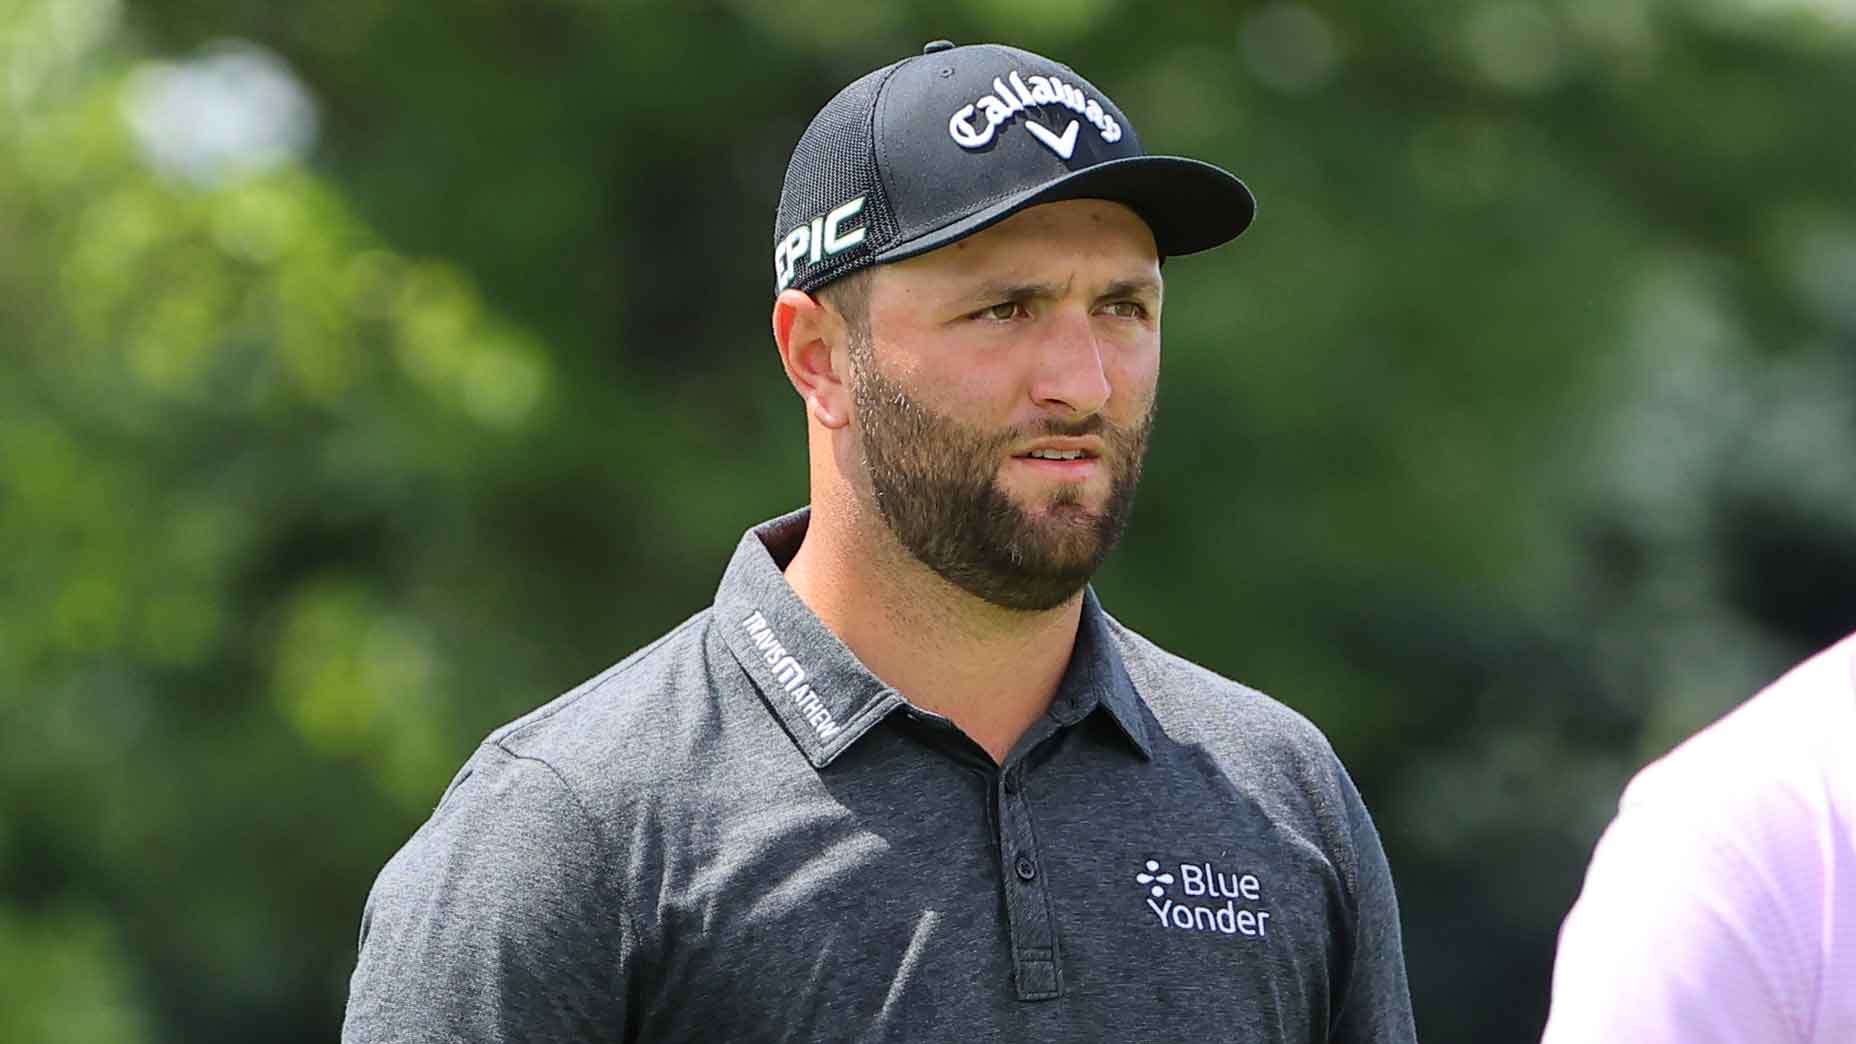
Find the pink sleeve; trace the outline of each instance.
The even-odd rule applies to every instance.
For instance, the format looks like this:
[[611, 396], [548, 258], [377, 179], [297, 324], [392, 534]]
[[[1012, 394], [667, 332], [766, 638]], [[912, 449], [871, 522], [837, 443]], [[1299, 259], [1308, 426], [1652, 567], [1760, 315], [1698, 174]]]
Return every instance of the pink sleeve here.
[[1545, 1044], [1622, 1041], [1679, 1044], [1836, 1044], [1856, 1041], [1856, 836], [1856, 693], [1851, 690], [1853, 638], [1814, 658], [1638, 774], [1595, 851], [1581, 895], [1561, 928]]
[[1562, 928], [1554, 969], [1552, 1009], [1543, 1044], [1627, 1041], [1651, 1041], [1690, 1044], [1778, 1044], [1804, 1040], [1794, 1017], [1799, 956], [1767, 870], [1727, 843], [1699, 835], [1692, 823], [1672, 822], [1666, 814], [1626, 809], [1608, 829], [1597, 847], [1582, 893]]

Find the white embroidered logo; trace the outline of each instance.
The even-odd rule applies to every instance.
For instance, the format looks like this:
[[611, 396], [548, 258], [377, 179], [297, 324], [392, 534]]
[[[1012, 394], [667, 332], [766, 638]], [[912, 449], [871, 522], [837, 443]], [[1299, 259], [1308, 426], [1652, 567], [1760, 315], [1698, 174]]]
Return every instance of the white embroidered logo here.
[[[1133, 879], [1147, 890], [1146, 905], [1156, 917], [1160, 926], [1167, 929], [1259, 937], [1267, 936], [1270, 911], [1262, 908], [1262, 883], [1256, 875], [1248, 873], [1223, 873], [1210, 863], [1177, 863], [1177, 874], [1165, 871], [1158, 860], [1148, 859]], [[1183, 898], [1176, 900], [1167, 896], [1167, 887], [1177, 883]], [[1253, 905], [1238, 907], [1240, 901]], [[1190, 898], [1205, 902], [1187, 902]]]
[[761, 612], [755, 611], [741, 621], [756, 649], [761, 652], [767, 666], [772, 669], [776, 681], [822, 740], [830, 740], [843, 729], [834, 719], [817, 692], [806, 681], [806, 672], [776, 638], [769, 623]]
[[1056, 135], [1043, 126], [1033, 122], [1027, 122], [1024, 127], [1060, 157], [1067, 160], [1073, 155], [1079, 125], [1076, 120], [1071, 120], [1061, 136]]
[[866, 197], [861, 195], [826, 213], [794, 227], [775, 248], [773, 256], [777, 288], [783, 290], [792, 282], [801, 264], [818, 264], [821, 260], [864, 243], [868, 227], [861, 225], [846, 228], [846, 223], [862, 211]]
[[[1054, 76], [1035, 75], [1023, 77], [1014, 69], [1006, 79], [995, 77], [992, 84], [994, 91], [961, 108], [950, 117], [948, 128], [953, 140], [965, 149], [981, 149], [993, 141], [1000, 126], [1011, 120], [1014, 115], [1042, 106], [1062, 106], [1081, 116], [1096, 128], [1103, 141], [1113, 143], [1121, 139], [1123, 131], [1116, 119], [1096, 100], [1088, 97], [1079, 89]], [[1071, 159], [1076, 144], [1079, 122], [1073, 118], [1060, 134], [1036, 122], [1027, 119], [1024, 126], [1034, 137], [1062, 159]]]
[[1153, 897], [1160, 898], [1165, 894], [1165, 885], [1173, 884], [1175, 880], [1174, 876], [1170, 873], [1161, 872], [1161, 865], [1158, 861], [1149, 859], [1145, 864], [1145, 871], [1136, 875], [1136, 882], [1145, 885], [1151, 885], [1150, 892]]

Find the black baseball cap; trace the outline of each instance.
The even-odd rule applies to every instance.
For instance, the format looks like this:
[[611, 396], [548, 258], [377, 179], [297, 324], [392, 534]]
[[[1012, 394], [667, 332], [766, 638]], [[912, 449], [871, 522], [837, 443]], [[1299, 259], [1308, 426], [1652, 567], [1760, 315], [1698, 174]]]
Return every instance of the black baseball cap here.
[[788, 166], [776, 222], [773, 254], [775, 293], [792, 286], [809, 293], [855, 270], [924, 253], [984, 229], [1030, 206], [1062, 200], [1096, 197], [1126, 204], [1148, 223], [1162, 257], [1202, 251], [1236, 238], [1254, 218], [1255, 199], [1239, 178], [1217, 166], [1184, 157], [1147, 155], [1131, 123], [1108, 96], [1061, 63], [1022, 49], [996, 44], [957, 46], [943, 40], [928, 44], [921, 53], [872, 72], [845, 87], [817, 114], [801, 137]]

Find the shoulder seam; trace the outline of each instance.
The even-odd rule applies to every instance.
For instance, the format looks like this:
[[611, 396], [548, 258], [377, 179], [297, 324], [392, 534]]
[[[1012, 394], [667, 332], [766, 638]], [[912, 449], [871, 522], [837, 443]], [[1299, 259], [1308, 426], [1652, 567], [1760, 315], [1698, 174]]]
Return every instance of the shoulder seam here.
[[523, 721], [519, 726], [494, 734], [494, 741], [513, 756], [526, 757], [506, 745], [505, 741], [513, 741], [589, 696], [594, 694], [635, 669], [654, 652], [673, 639], [706, 620], [712, 610], [706, 608], [638, 650], [569, 693], [566, 697]]
[[623, 889], [618, 887], [612, 865], [615, 848], [593, 815], [565, 775], [549, 761], [540, 757], [515, 751], [496, 739], [493, 745], [509, 758], [539, 765], [558, 782], [589, 831], [598, 850], [598, 862], [601, 884], [615, 895], [619, 914], [623, 922], [626, 934], [620, 941], [621, 964], [628, 962], [633, 958], [637, 942], [641, 939], [636, 922]]

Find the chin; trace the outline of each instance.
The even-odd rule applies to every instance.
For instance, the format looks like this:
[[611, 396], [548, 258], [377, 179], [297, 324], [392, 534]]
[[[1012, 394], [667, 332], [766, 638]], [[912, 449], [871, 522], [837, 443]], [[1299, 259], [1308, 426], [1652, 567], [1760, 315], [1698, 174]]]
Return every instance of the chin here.
[[1100, 516], [1106, 508], [1109, 494], [1106, 490], [1095, 490], [1087, 483], [1076, 483], [1060, 486], [1032, 495], [1007, 495], [1027, 516], [1071, 519], [1076, 518], [1094, 518]]
[[1025, 543], [1036, 550], [1036, 557], [1044, 562], [1047, 567], [1062, 571], [1082, 567], [1095, 561], [1101, 554], [1102, 535], [1100, 515], [1077, 504], [1050, 508], [1031, 519], [1030, 531], [1025, 534]]

